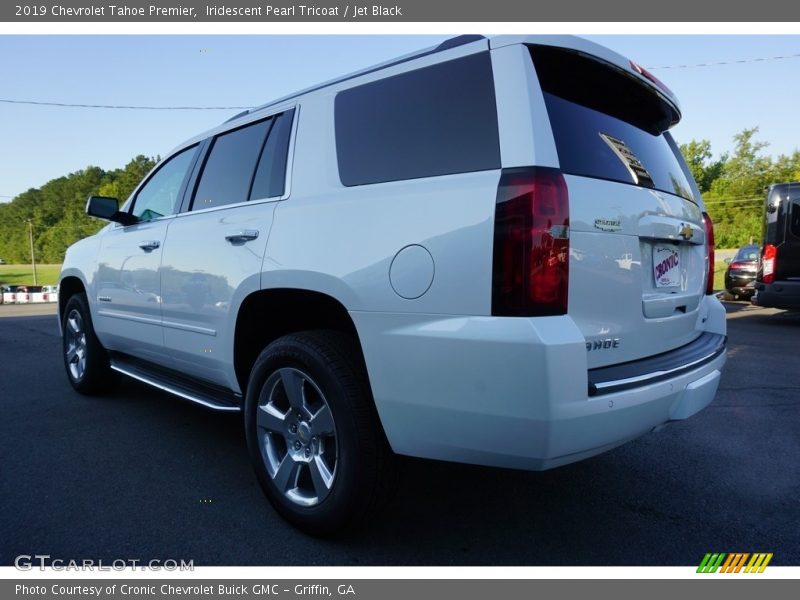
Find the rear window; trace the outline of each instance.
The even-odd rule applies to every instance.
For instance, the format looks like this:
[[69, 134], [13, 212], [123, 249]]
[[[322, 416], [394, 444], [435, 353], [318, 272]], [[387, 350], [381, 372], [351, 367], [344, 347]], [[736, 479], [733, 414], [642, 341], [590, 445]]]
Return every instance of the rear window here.
[[344, 185], [351, 186], [493, 169], [500, 168], [500, 157], [496, 107], [491, 64], [488, 51], [468, 56], [383, 79], [340, 92], [335, 99], [336, 148], [340, 178]]
[[530, 52], [543, 92], [562, 171], [566, 173], [615, 181], [657, 189], [692, 199], [692, 186], [687, 177], [680, 155], [668, 141], [666, 130], [678, 120], [678, 115], [670, 105], [646, 85], [613, 66], [570, 50], [543, 46], [530, 46]]

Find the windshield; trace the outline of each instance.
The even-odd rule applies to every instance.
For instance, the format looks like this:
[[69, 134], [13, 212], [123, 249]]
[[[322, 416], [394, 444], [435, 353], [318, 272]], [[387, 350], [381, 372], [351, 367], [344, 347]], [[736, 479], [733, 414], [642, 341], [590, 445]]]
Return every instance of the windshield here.
[[746, 246], [741, 248], [740, 248], [735, 257], [735, 261], [757, 261], [759, 257], [760, 251], [760, 246]]

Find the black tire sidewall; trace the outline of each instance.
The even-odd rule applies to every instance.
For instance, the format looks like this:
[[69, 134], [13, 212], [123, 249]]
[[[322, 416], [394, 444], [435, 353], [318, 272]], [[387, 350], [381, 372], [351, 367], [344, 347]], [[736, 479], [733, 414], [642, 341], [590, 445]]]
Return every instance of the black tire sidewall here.
[[[245, 401], [245, 425], [248, 449], [261, 487], [273, 505], [284, 518], [308, 533], [316, 535], [325, 535], [340, 530], [356, 517], [369, 498], [362, 498], [366, 472], [369, 468], [368, 461], [361, 460], [365, 453], [375, 452], [367, 445], [374, 443], [358, 424], [355, 414], [359, 407], [353, 405], [365, 401], [365, 392], [356, 374], [341, 368], [333, 369], [324, 356], [304, 340], [302, 334], [281, 338], [267, 347], [256, 362], [252, 371]], [[293, 367], [305, 372], [319, 386], [327, 401], [334, 419], [337, 435], [338, 455], [335, 480], [330, 493], [323, 501], [312, 507], [303, 507], [294, 503], [277, 490], [266, 470], [259, 446], [256, 413], [264, 385], [272, 373], [283, 367]]]
[[[68, 301], [64, 309], [62, 327], [62, 358], [68, 379], [73, 388], [80, 393], [91, 394], [99, 392], [108, 386], [112, 379], [107, 353], [96, 336], [87, 299], [85, 293], [79, 293], [72, 296]], [[69, 315], [73, 310], [77, 310], [81, 317], [86, 338], [86, 367], [82, 377], [78, 380], [74, 379], [69, 369], [66, 356], [67, 346], [67, 331]]]

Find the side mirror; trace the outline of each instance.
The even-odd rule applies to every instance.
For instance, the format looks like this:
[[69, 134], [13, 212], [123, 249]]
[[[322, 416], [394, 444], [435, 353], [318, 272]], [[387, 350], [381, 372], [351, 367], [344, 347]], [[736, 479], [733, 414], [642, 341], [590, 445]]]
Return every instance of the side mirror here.
[[734, 260], [731, 258], [725, 258], [724, 261], [725, 264], [732, 264], [730, 263]]
[[119, 211], [119, 202], [116, 198], [99, 196], [92, 196], [87, 200], [86, 209], [86, 213], [91, 216], [125, 225], [130, 225], [138, 222], [138, 219], [129, 213]]

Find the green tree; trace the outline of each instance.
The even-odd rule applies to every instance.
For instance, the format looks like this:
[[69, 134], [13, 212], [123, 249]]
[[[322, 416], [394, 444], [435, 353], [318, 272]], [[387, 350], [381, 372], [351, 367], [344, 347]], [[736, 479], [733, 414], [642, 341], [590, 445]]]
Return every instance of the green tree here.
[[681, 152], [702, 194], [709, 191], [713, 182], [720, 176], [724, 165], [727, 160], [727, 155], [724, 155], [717, 160], [712, 160], [713, 156], [711, 149], [711, 143], [707, 140], [691, 140], [689, 143], [680, 145]]
[[124, 168], [107, 171], [94, 166], [49, 181], [39, 188], [33, 188], [15, 197], [10, 203], [0, 204], [0, 256], [8, 262], [23, 263], [30, 261], [28, 220], [33, 224], [35, 257], [37, 261], [57, 263], [62, 261], [66, 248], [76, 241], [97, 231], [105, 223], [85, 215], [85, 200], [92, 195], [107, 195], [116, 197], [123, 201], [127, 198], [142, 179], [156, 164], [156, 159], [139, 155], [130, 161]]

